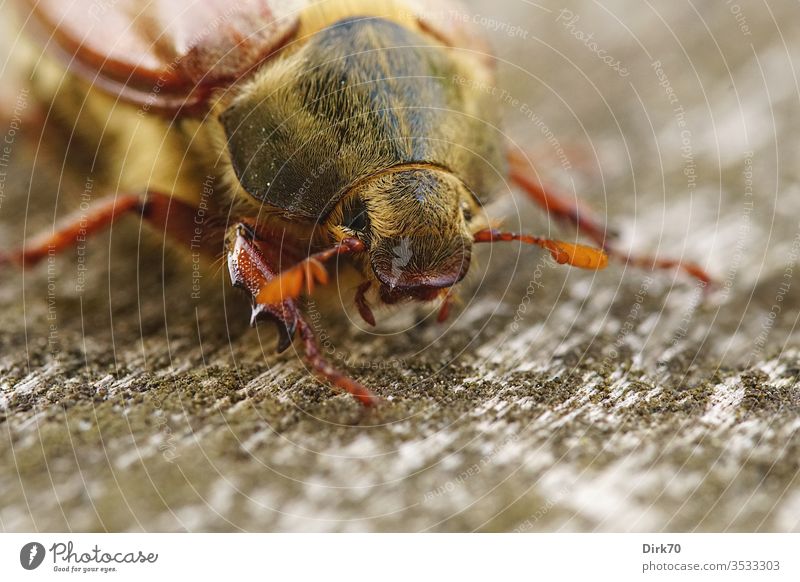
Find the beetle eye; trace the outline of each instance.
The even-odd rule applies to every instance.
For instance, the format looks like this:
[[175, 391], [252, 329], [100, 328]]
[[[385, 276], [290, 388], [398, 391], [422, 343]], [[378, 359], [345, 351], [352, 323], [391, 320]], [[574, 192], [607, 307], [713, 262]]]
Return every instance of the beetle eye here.
[[359, 199], [344, 208], [343, 223], [344, 227], [357, 233], [366, 233], [369, 227], [369, 220], [366, 207], [362, 200]]
[[462, 212], [465, 222], [469, 223], [472, 219], [473, 218], [473, 214], [472, 210], [468, 204], [466, 203], [462, 203], [461, 208]]

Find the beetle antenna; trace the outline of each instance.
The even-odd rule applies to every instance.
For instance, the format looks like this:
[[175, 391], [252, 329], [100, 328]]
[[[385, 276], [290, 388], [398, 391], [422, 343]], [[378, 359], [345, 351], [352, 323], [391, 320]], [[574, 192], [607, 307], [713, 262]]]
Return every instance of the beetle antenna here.
[[604, 269], [608, 263], [608, 256], [603, 250], [592, 247], [539, 237], [533, 235], [504, 232], [494, 229], [485, 229], [473, 234], [474, 243], [490, 243], [516, 241], [539, 246], [549, 251], [556, 262], [560, 264], [567, 264], [580, 268], [595, 270]]
[[348, 237], [328, 249], [312, 254], [293, 266], [285, 270], [259, 290], [256, 298], [257, 302], [267, 304], [280, 303], [286, 300], [298, 297], [305, 288], [307, 294], [311, 293], [316, 284], [326, 285], [329, 280], [328, 272], [324, 264], [328, 260], [343, 255], [359, 254], [366, 251], [366, 247], [363, 242], [356, 238]]

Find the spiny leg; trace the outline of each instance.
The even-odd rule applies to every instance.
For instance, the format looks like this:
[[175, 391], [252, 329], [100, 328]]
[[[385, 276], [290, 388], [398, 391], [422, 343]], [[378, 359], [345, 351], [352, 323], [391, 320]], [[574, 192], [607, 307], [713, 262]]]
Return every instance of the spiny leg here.
[[248, 226], [240, 223], [231, 228], [226, 243], [228, 268], [233, 286], [245, 290], [252, 299], [251, 326], [255, 326], [260, 320], [271, 319], [276, 323], [279, 335], [277, 350], [279, 354], [284, 351], [292, 344], [296, 332], [298, 311], [293, 299], [273, 304], [258, 303], [255, 299], [261, 289], [276, 276], [276, 271], [269, 263], [253, 241], [253, 235]]
[[[22, 248], [0, 256], [0, 265], [14, 263], [21, 265], [32, 265], [46, 257], [51, 252], [58, 252], [73, 246], [82, 238], [90, 236], [113, 224], [124, 215], [141, 213], [142, 218], [153, 226], [162, 230], [173, 239], [190, 246], [199, 226], [203, 226], [200, 250], [205, 254], [217, 257], [223, 246], [226, 230], [221, 224], [198, 225], [196, 208], [170, 196], [152, 191], [145, 196], [122, 194], [101, 199], [84, 212], [76, 213], [68, 217], [54, 231], [46, 233], [26, 243]], [[283, 351], [291, 345], [295, 333], [302, 321], [304, 345], [315, 371], [336, 386], [350, 392], [363, 404], [375, 404], [379, 400], [362, 386], [331, 367], [320, 355], [314, 343], [313, 332], [302, 319], [292, 300], [276, 304], [254, 303], [252, 318], [253, 325], [262, 318], [272, 318], [278, 321], [279, 337], [278, 351]], [[275, 271], [271, 269], [256, 246], [243, 233], [251, 228], [240, 223], [236, 228], [233, 246], [229, 247], [229, 266], [234, 284], [245, 287], [253, 296], [275, 276]], [[274, 236], [259, 232], [259, 239], [272, 240]]]
[[276, 322], [281, 336], [278, 349], [283, 352], [291, 344], [296, 332], [300, 335], [304, 348], [306, 359], [316, 374], [329, 382], [335, 387], [350, 393], [364, 406], [373, 406], [381, 400], [365, 387], [336, 369], [321, 355], [313, 329], [305, 320], [293, 299], [287, 298], [281, 301], [268, 303], [261, 300], [263, 290], [278, 277], [278, 272], [267, 260], [254, 240], [252, 232], [243, 223], [231, 228], [226, 244], [228, 248], [228, 264], [233, 284], [247, 291], [253, 302], [252, 324], [263, 318], [269, 318]]

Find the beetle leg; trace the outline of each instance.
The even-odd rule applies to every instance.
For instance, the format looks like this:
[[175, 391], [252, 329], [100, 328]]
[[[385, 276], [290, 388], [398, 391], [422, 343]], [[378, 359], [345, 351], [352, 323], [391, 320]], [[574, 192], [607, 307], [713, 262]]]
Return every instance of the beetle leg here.
[[454, 297], [452, 289], [446, 289], [443, 297], [442, 302], [437, 315], [437, 322], [441, 324], [446, 322], [450, 315], [451, 309], [454, 299]]
[[713, 280], [710, 275], [700, 266], [693, 262], [676, 259], [664, 259], [627, 253], [618, 249], [608, 240], [617, 238], [615, 234], [584, 205], [580, 204], [569, 196], [542, 185], [526, 157], [514, 147], [508, 149], [510, 178], [526, 192], [530, 198], [546, 210], [552, 216], [569, 221], [577, 227], [579, 232], [587, 236], [600, 246], [610, 257], [637, 268], [653, 270], [668, 269], [679, 269], [708, 286]]
[[298, 314], [298, 329], [304, 345], [306, 358], [315, 372], [336, 387], [351, 394], [364, 406], [370, 407], [381, 403], [381, 399], [365, 387], [333, 367], [322, 357], [312, 328], [302, 316]]
[[604, 251], [583, 245], [564, 242], [530, 235], [499, 231], [494, 229], [485, 229], [473, 234], [474, 243], [487, 243], [517, 241], [542, 247], [549, 251], [556, 262], [586, 269], [597, 270], [603, 269], [607, 266], [608, 258]]
[[684, 272], [701, 282], [703, 287], [707, 290], [714, 287], [714, 280], [708, 272], [698, 264], [693, 262], [682, 261], [678, 259], [668, 259], [644, 256], [630, 255], [612, 248], [607, 248], [606, 251], [610, 256], [619, 259], [624, 263], [639, 268], [649, 270], [669, 270], [676, 269]]
[[289, 347], [298, 332], [302, 341], [306, 358], [315, 373], [337, 387], [351, 394], [366, 407], [378, 404], [379, 399], [366, 388], [336, 369], [321, 355], [313, 329], [304, 319], [294, 299], [289, 298], [276, 302], [265, 302], [260, 299], [263, 289], [278, 278], [278, 272], [268, 261], [254, 240], [252, 231], [245, 224], [238, 224], [230, 229], [226, 242], [229, 271], [234, 286], [244, 289], [251, 296], [253, 307], [251, 324], [255, 325], [261, 319], [271, 319], [277, 323], [280, 336], [278, 351], [283, 351]]
[[543, 208], [551, 216], [572, 223], [584, 234], [601, 246], [605, 246], [607, 238], [615, 238], [614, 233], [608, 229], [604, 222], [587, 207], [571, 197], [548, 186], [543, 185], [526, 157], [515, 148], [509, 148], [508, 157], [510, 177], [532, 200]]
[[370, 288], [372, 284], [370, 281], [366, 281], [357, 288], [355, 296], [355, 303], [360, 315], [365, 322], [374, 327], [376, 325], [376, 321], [374, 315], [365, 295]]
[[226, 242], [229, 273], [234, 287], [240, 288], [247, 292], [253, 300], [250, 324], [254, 326], [261, 320], [270, 319], [275, 322], [279, 333], [278, 353], [285, 351], [291, 344], [295, 335], [298, 311], [294, 301], [290, 300], [272, 304], [259, 303], [255, 299], [260, 289], [276, 276], [276, 271], [269, 263], [253, 241], [253, 235], [247, 225], [241, 223], [234, 226], [230, 231]]
[[81, 236], [89, 236], [114, 223], [119, 217], [140, 207], [141, 197], [129, 195], [123, 195], [108, 199], [103, 199], [91, 207], [88, 211], [79, 216], [75, 214], [69, 216], [60, 225], [55, 227], [51, 232], [45, 232], [24, 243], [23, 247], [0, 256], [0, 264], [14, 263], [20, 266], [33, 266], [51, 253], [59, 252], [75, 245]]
[[363, 242], [355, 238], [344, 238], [340, 242], [329, 248], [311, 255], [295, 265], [281, 272], [258, 292], [257, 301], [264, 303], [275, 303], [287, 298], [297, 298], [302, 292], [304, 288], [309, 295], [316, 284], [327, 284], [329, 279], [327, 270], [323, 263], [338, 256], [365, 252], [366, 248]]
[[[22, 266], [33, 266], [52, 253], [56, 253], [66, 249], [112, 225], [124, 215], [140, 213], [143, 219], [155, 227], [165, 232], [175, 239], [189, 246], [198, 226], [196, 221], [197, 209], [171, 196], [155, 192], [148, 192], [146, 196], [123, 194], [102, 198], [88, 208], [72, 214], [67, 217], [51, 231], [43, 233], [24, 243], [22, 248], [0, 255], [0, 265], [13, 263]], [[211, 228], [203, 236], [204, 251], [212, 252], [221, 247], [223, 230]]]

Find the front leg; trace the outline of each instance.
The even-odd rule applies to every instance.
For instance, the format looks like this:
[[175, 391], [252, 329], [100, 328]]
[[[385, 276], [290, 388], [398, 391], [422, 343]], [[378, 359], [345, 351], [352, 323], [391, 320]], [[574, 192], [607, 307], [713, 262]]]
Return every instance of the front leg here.
[[280, 353], [290, 346], [297, 332], [302, 340], [306, 358], [315, 373], [336, 387], [350, 393], [365, 406], [372, 406], [381, 401], [371, 391], [335, 368], [324, 359], [320, 351], [312, 328], [303, 317], [294, 299], [288, 298], [280, 302], [266, 303], [259, 300], [259, 296], [265, 287], [278, 276], [278, 271], [268, 261], [259, 247], [254, 235], [250, 228], [243, 223], [230, 228], [226, 243], [228, 265], [233, 285], [246, 291], [251, 298], [253, 308], [250, 325], [255, 325], [259, 320], [270, 319], [276, 323], [280, 335], [278, 347]]

